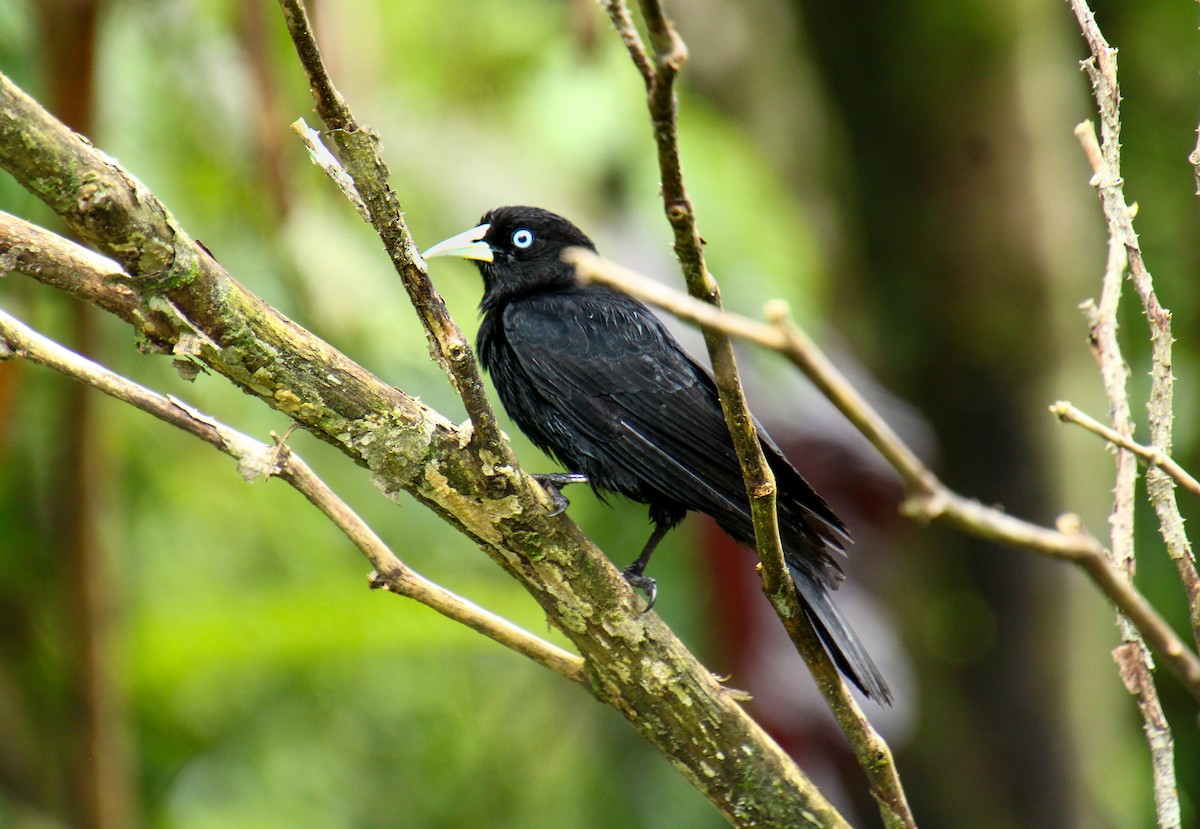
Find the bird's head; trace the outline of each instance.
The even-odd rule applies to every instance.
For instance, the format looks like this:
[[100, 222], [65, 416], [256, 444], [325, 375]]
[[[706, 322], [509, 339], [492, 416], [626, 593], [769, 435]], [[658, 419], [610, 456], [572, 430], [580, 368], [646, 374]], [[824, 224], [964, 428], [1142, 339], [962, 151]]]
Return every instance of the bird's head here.
[[503, 299], [526, 293], [571, 285], [575, 282], [574, 267], [562, 260], [562, 251], [570, 247], [583, 247], [594, 251], [595, 247], [591, 240], [571, 222], [561, 216], [539, 208], [523, 206], [510, 206], [492, 209], [484, 215], [477, 226], [430, 247], [422, 255], [427, 259], [442, 256], [450, 256], [473, 260], [479, 268], [485, 284], [485, 293], [482, 304], [485, 309]]

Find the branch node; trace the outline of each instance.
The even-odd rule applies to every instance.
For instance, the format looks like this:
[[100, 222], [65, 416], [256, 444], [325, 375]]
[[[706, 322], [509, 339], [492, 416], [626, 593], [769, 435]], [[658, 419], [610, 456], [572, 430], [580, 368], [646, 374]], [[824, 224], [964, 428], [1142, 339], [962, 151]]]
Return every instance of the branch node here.
[[773, 482], [769, 481], [763, 481], [755, 485], [752, 494], [753, 498], [757, 499], [761, 499], [769, 497], [775, 494], [776, 488]]
[[1078, 514], [1072, 513], [1063, 513], [1055, 520], [1055, 526], [1057, 530], [1065, 535], [1076, 536], [1087, 536], [1082, 519]]
[[902, 515], [924, 525], [928, 524], [943, 514], [947, 508], [946, 498], [940, 493], [933, 491], [912, 494], [901, 503], [899, 510]]
[[672, 46], [670, 51], [662, 56], [660, 63], [676, 73], [686, 64], [690, 56], [688, 48], [683, 40], [672, 27], [670, 31]]
[[778, 327], [785, 328], [791, 316], [790, 304], [785, 300], [781, 298], [773, 298], [765, 303], [763, 309], [763, 315], [767, 322]]
[[666, 206], [666, 210], [667, 218], [673, 226], [688, 223], [690, 219], [692, 211], [687, 204], [679, 203], [674, 203]]
[[302, 117], [290, 125], [305, 144], [311, 161], [323, 170], [342, 192], [366, 221], [370, 222], [371, 218], [369, 211], [353, 180], [336, 157], [332, 154], [321, 140], [318, 131], [309, 127]]
[[293, 422], [281, 437], [273, 431], [269, 433], [274, 443], [274, 447], [266, 473], [267, 477], [280, 475], [285, 469], [291, 456], [291, 450], [285, 443], [299, 427], [298, 423]]

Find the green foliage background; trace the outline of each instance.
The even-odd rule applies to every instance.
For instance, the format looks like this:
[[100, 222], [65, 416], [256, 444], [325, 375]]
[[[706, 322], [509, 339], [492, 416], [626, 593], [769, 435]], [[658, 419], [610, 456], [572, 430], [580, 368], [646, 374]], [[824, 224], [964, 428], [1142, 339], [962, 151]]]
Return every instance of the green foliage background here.
[[[1060, 3], [871, 3], [855, 14], [831, 3], [678, 1], [670, 6], [694, 55], [681, 91], [683, 160], [713, 269], [731, 307], [754, 315], [766, 299], [782, 295], [813, 333], [845, 342], [889, 388], [924, 412], [938, 437], [948, 482], [1041, 521], [1076, 510], [1096, 533], [1105, 531], [1111, 463], [1093, 440], [1056, 426], [1043, 407], [1059, 396], [1104, 411], [1075, 304], [1096, 293], [1104, 249], [1101, 221], [1070, 129], [1091, 112], [1074, 23]], [[99, 531], [112, 569], [108, 596], [118, 632], [107, 666], [125, 704], [139, 823], [151, 827], [718, 827], [721, 819], [615, 715], [561, 680], [418, 606], [365, 590], [364, 561], [299, 497], [277, 481], [245, 485], [227, 458], [106, 398], [95, 402]], [[308, 161], [286, 124], [312, 111], [304, 80], [272, 4], [117, 0], [99, 4], [94, 60], [94, 142], [143, 180], [241, 282], [380, 376], [457, 420], [463, 416], [372, 233]], [[318, 30], [335, 78], [360, 120], [379, 131], [410, 226], [422, 247], [465, 228], [498, 203], [541, 204], [573, 217], [614, 260], [674, 278], [640, 81], [597, 7], [549, 0], [319, 3]], [[1078, 575], [937, 531], [904, 533], [880, 587], [916, 671], [896, 749], [921, 826], [1153, 826], [1148, 770], [1137, 719], [1106, 654], [1115, 642], [1109, 611]], [[60, 530], [70, 513], [63, 436], [78, 426], [63, 380], [28, 366], [10, 366], [16, 391], [0, 409], [0, 826], [72, 826], [72, 612]], [[1198, 115], [1194, 5], [1097, 6], [1101, 24], [1122, 50], [1127, 176], [1148, 261], [1177, 323], [1178, 457], [1196, 459], [1196, 201], [1185, 162]], [[396, 508], [332, 449], [300, 433], [289, 441], [418, 571], [539, 633], [547, 627], [536, 606], [465, 540], [414, 502]], [[212, 376], [185, 383], [165, 358], [139, 356], [128, 329], [94, 313], [100, 362], [257, 437], [286, 430], [287, 421]], [[56, 66], [41, 15], [60, 6], [0, 0], [0, 69], [48, 105]], [[703, 655], [712, 653], [706, 582], [691, 571], [690, 524], [655, 561], [662, 615]], [[572, 491], [572, 515], [619, 563], [639, 549], [648, 530], [643, 510]], [[0, 282], [0, 303], [40, 330], [71, 343], [76, 319], [64, 299], [20, 277]], [[1195, 826], [1200, 756], [1194, 713], [1168, 675], [1160, 684], [1176, 729], [1186, 819]], [[1143, 587], [1184, 630], [1186, 614], [1148, 513], [1142, 523]], [[448, 262], [433, 273], [457, 320], [472, 331], [479, 283], [472, 267]], [[55, 228], [45, 209], [6, 178], [0, 182], [0, 208]], [[853, 772], [834, 798], [866, 827], [877, 819]], [[1131, 309], [1125, 324], [1137, 392], [1145, 392], [1142, 322]], [[1012, 753], [989, 753], [995, 729], [1031, 731]], [[1056, 793], [1050, 813], [1021, 782], [1025, 770]], [[549, 467], [508, 425], [526, 467]], [[777, 360], [747, 356], [765, 378], [780, 376]], [[808, 771], [833, 779], [813, 757]]]

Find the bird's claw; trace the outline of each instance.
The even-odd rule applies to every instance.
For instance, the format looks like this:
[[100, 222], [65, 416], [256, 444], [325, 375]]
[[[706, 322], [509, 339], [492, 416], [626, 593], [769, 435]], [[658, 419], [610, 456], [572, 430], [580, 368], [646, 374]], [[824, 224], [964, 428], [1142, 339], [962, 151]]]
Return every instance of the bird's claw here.
[[562, 493], [560, 487], [573, 483], [587, 483], [587, 477], [578, 473], [549, 473], [530, 475], [545, 491], [551, 502], [550, 517], [556, 516], [564, 512], [569, 505], [569, 501]]
[[639, 615], [643, 615], [651, 610], [655, 603], [657, 596], [657, 584], [655, 579], [646, 576], [632, 568], [628, 568], [622, 572], [622, 576], [632, 588], [644, 591], [647, 598], [647, 605]]
[[570, 502], [556, 485], [546, 482], [539, 482], [548, 496], [551, 502], [551, 507], [548, 514], [552, 517], [562, 514], [567, 508]]

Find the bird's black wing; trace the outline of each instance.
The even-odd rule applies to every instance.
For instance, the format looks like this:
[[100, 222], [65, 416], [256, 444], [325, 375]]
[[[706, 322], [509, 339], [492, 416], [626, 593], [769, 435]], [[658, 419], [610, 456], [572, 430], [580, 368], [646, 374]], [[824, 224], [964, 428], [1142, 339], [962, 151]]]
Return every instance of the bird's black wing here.
[[[630, 297], [598, 286], [531, 295], [511, 303], [504, 313], [505, 337], [532, 386], [542, 394], [545, 417], [562, 422], [542, 424], [544, 428], [576, 431], [575, 441], [590, 457], [562, 458], [566, 463], [601, 471], [599, 485], [650, 501], [673, 501], [711, 515], [745, 542], [752, 539], [749, 509], [740, 469], [711, 377], [680, 348], [658, 319], [645, 306]], [[781, 518], [808, 525], [789, 528], [808, 537], [815, 533], [834, 549], [841, 549], [846, 530], [834, 513], [790, 465], [760, 428], [766, 451], [779, 481]], [[554, 440], [556, 453], [562, 457], [561, 444], [572, 442], [561, 438]], [[634, 481], [641, 491], [630, 491]]]
[[541, 394], [548, 417], [562, 420], [560, 427], [576, 431], [585, 457], [565, 461], [612, 468], [614, 488], [623, 492], [635, 480], [644, 495], [678, 500], [697, 510], [738, 509], [726, 478], [728, 436], [711, 415], [712, 405], [693, 367], [648, 310], [620, 294], [596, 287], [532, 295], [511, 303], [504, 313], [504, 336], [533, 388]]

